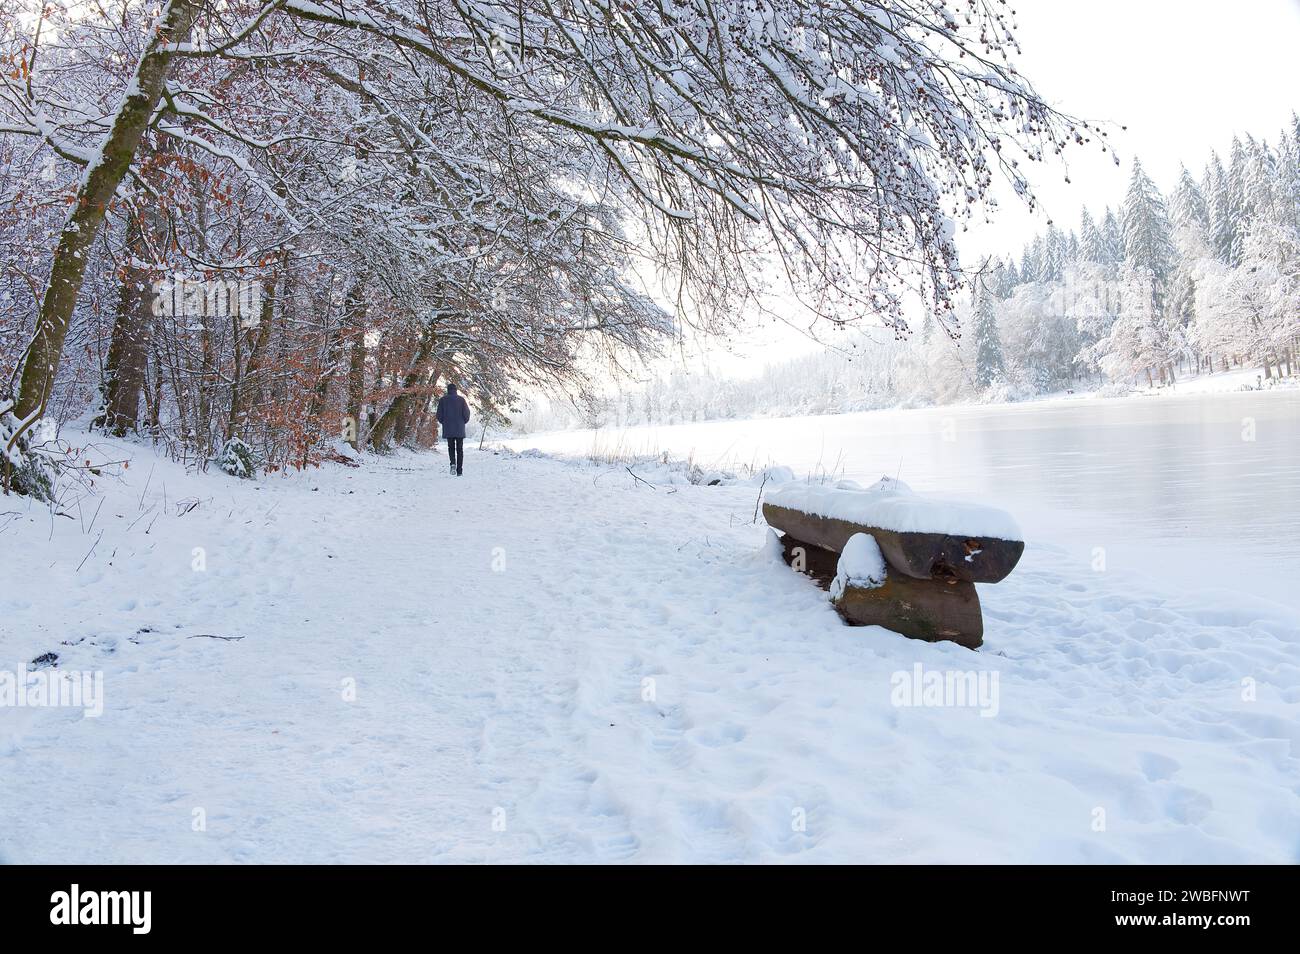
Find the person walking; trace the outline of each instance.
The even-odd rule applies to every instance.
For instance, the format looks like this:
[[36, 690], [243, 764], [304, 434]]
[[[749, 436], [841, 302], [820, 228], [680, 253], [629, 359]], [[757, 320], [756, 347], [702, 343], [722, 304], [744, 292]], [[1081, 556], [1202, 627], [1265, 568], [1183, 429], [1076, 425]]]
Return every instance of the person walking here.
[[450, 460], [450, 473], [461, 477], [463, 470], [463, 446], [466, 430], [466, 425], [472, 415], [466, 401], [458, 392], [455, 384], [449, 384], [446, 392], [437, 404], [436, 417], [446, 441]]

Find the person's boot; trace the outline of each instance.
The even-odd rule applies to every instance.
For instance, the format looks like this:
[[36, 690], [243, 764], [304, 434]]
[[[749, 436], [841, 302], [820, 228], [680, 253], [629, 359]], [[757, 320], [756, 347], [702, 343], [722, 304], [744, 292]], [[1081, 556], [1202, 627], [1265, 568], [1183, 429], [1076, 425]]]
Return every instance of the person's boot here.
[[450, 475], [458, 475], [457, 468], [453, 462], [450, 466], [450, 472], [449, 470]]
[[458, 468], [455, 472], [456, 476], [462, 476], [462, 470]]

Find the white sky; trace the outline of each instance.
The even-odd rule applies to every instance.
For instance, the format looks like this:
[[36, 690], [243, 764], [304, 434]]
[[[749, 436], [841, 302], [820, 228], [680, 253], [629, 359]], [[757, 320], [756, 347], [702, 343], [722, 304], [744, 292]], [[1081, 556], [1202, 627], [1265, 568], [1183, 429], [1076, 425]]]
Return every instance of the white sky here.
[[[1065, 184], [1066, 168], [1059, 164], [1039, 166], [1029, 172], [1042, 206], [1031, 215], [1014, 196], [1002, 196], [994, 224], [975, 224], [958, 238], [965, 262], [987, 254], [1017, 253], [1034, 233], [1045, 228], [1048, 215], [1062, 228], [1076, 228], [1083, 204], [1099, 212], [1107, 204], [1116, 205], [1125, 192], [1132, 158], [1136, 155], [1164, 192], [1172, 189], [1182, 160], [1198, 179], [1212, 148], [1225, 155], [1234, 134], [1250, 133], [1273, 142], [1300, 104], [1300, 0], [1086, 0], [1013, 0], [1023, 52], [1016, 63], [1048, 102], [1082, 118], [1115, 122], [1109, 139], [1121, 155], [1121, 166], [1092, 146], [1070, 148], [1064, 157], [1072, 184]], [[751, 376], [765, 363], [816, 349], [816, 345], [781, 325], [757, 329], [729, 351], [715, 343], [687, 344], [687, 352], [725, 375]]]

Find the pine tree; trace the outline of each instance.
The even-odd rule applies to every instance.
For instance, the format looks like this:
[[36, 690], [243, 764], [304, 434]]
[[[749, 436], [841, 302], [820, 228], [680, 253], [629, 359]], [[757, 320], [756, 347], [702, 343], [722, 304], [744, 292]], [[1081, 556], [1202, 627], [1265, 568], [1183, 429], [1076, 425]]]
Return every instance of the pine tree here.
[[986, 282], [989, 289], [996, 298], [1001, 299], [1009, 295], [1013, 286], [1009, 269], [1007, 263], [1000, 258], [995, 258], [988, 272]]
[[1060, 282], [1063, 277], [1067, 253], [1066, 240], [1060, 230], [1054, 225], [1049, 225], [1045, 236], [1042, 242], [1042, 256], [1039, 280], [1047, 282]]
[[1020, 276], [1022, 283], [1039, 282], [1041, 277], [1042, 241], [1041, 236], [1035, 236], [1034, 240], [1025, 246], [1021, 261]]
[[1103, 257], [1100, 263], [1116, 269], [1123, 260], [1123, 243], [1122, 230], [1118, 220], [1108, 205], [1102, 219], [1101, 233]]
[[1300, 115], [1293, 113], [1292, 127], [1289, 138], [1284, 134], [1283, 139], [1286, 144], [1285, 158], [1280, 164], [1280, 173], [1283, 178], [1282, 190], [1289, 210], [1298, 220], [1297, 224], [1300, 225]]
[[1179, 181], [1172, 198], [1170, 212], [1177, 233], [1178, 253], [1169, 285], [1169, 315], [1176, 326], [1185, 330], [1196, 326], [1197, 262], [1210, 247], [1210, 209], [1203, 191], [1186, 168], [1181, 166]]
[[1154, 297], [1152, 277], [1148, 270], [1126, 263], [1121, 269], [1119, 276], [1121, 302], [1116, 317], [1106, 337], [1093, 346], [1087, 357], [1096, 361], [1109, 377], [1118, 380], [1145, 373], [1148, 383], [1154, 383], [1153, 369], [1161, 368], [1171, 357], [1173, 346], [1168, 326], [1153, 307]]
[[1124, 260], [1130, 268], [1147, 270], [1152, 277], [1153, 304], [1158, 312], [1162, 307], [1169, 277], [1173, 270], [1176, 255], [1172, 240], [1172, 231], [1165, 203], [1154, 183], [1135, 159], [1129, 188], [1122, 211]]
[[1005, 370], [1004, 358], [995, 315], [995, 297], [982, 278], [977, 281], [976, 308], [973, 325], [975, 348], [975, 369], [977, 385], [985, 389], [1004, 376]]
[[1079, 261], [1083, 263], [1104, 264], [1106, 256], [1102, 234], [1086, 206], [1081, 212]]
[[1179, 181], [1172, 198], [1170, 210], [1174, 227], [1196, 230], [1208, 235], [1210, 230], [1210, 210], [1204, 194], [1191, 175], [1184, 164], [1180, 169]]
[[1207, 196], [1210, 216], [1210, 240], [1216, 259], [1228, 265], [1233, 264], [1233, 250], [1236, 243], [1236, 231], [1238, 223], [1238, 215], [1234, 192], [1228, 180], [1228, 175], [1216, 153], [1212, 153], [1205, 175], [1205, 192]]
[[1009, 256], [1006, 263], [1006, 294], [1010, 294], [1015, 287], [1021, 284], [1023, 280], [1018, 270], [1013, 257]]
[[[1250, 354], [1253, 360], [1292, 362], [1300, 329], [1300, 116], [1294, 116], [1275, 144], [1244, 134], [1234, 140], [1228, 166], [1213, 152], [1199, 181], [1183, 166], [1166, 205], [1155, 185], [1137, 162], [1122, 206], [1096, 220], [1087, 208], [1081, 210], [1078, 234], [1050, 227], [1026, 246], [1018, 286], [1013, 267], [986, 279], [988, 291], [1001, 298], [998, 330], [1014, 358], [1013, 373], [1019, 381], [1025, 369], [1042, 384], [1061, 363], [1057, 359], [1067, 328], [1076, 333], [1075, 367], [1104, 367], [1111, 376], [1148, 373], [1153, 381], [1166, 381], [1171, 361], [1197, 350], [1203, 358]], [[986, 304], [977, 300], [975, 322]], [[1067, 326], [1054, 323], [1063, 314]]]
[[1272, 216], [1275, 209], [1274, 196], [1276, 185], [1277, 165], [1276, 158], [1267, 144], [1248, 134], [1242, 147], [1240, 161], [1234, 154], [1234, 163], [1239, 162], [1242, 169], [1240, 180], [1236, 183], [1239, 209], [1238, 230], [1236, 238], [1237, 258], [1236, 265], [1245, 259], [1245, 246], [1253, 229], [1272, 220]]
[[1252, 137], [1249, 141], [1248, 154], [1248, 173], [1243, 188], [1243, 219], [1247, 235], [1258, 224], [1277, 221], [1279, 190], [1279, 166], [1277, 157], [1266, 142], [1257, 142]]
[[1289, 132], [1284, 130], [1278, 143], [1277, 178], [1275, 189], [1275, 219], [1281, 226], [1300, 230], [1300, 118], [1295, 118], [1295, 130]]
[[1170, 283], [1169, 300], [1169, 309], [1170, 317], [1175, 326], [1184, 329], [1192, 327], [1195, 323], [1196, 316], [1195, 303], [1197, 289], [1194, 275], [1189, 269], [1180, 268], [1175, 271]]
[[1245, 148], [1238, 137], [1234, 137], [1230, 155], [1229, 167], [1223, 181], [1222, 189], [1225, 197], [1225, 210], [1230, 226], [1229, 243], [1226, 247], [1227, 263], [1234, 267], [1241, 264], [1246, 230], [1245, 183], [1248, 162]]

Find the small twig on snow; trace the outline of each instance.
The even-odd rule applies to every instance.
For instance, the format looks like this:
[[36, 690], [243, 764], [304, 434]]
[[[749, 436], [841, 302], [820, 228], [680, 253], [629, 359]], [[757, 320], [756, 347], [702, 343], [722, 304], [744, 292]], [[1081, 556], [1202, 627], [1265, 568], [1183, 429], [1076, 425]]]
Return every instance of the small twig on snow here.
[[645, 480], [634, 473], [629, 466], [624, 468], [637, 482], [644, 484], [652, 489], [658, 489], [655, 485]]
[[99, 513], [102, 508], [105, 499], [101, 497], [91, 522], [86, 532], [90, 532], [93, 528], [97, 519]]
[[77, 572], [78, 572], [94, 551], [101, 539], [104, 531], [101, 531], [95, 542], [90, 549], [77, 568]]
[[769, 475], [765, 473], [759, 489], [754, 510], [754, 514], [751, 522], [756, 524], [762, 497], [763, 491]]

